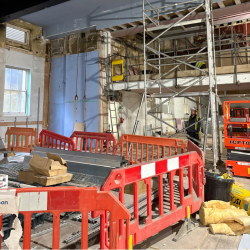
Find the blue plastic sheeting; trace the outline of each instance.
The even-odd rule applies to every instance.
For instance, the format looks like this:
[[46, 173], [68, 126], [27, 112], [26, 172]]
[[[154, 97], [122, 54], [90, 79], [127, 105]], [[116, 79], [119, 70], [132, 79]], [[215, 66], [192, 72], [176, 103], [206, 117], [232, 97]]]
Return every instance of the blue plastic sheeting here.
[[[52, 59], [51, 95], [51, 107], [50, 126], [50, 130], [67, 136], [70, 136], [74, 130], [75, 121], [78, 123], [83, 123], [84, 105], [84, 93], [85, 71], [86, 53], [80, 53], [78, 59], [78, 66], [77, 63], [77, 55], [68, 55], [65, 57]], [[99, 66], [97, 62], [99, 57], [99, 52], [97, 51], [87, 53], [86, 83], [86, 110], [85, 119], [86, 131], [91, 132], [99, 132]], [[58, 79], [65, 83], [64, 85], [63, 98], [63, 108], [52, 101], [58, 94], [53, 92], [58, 91]], [[58, 117], [58, 115], [64, 118], [59, 122], [64, 129], [59, 128], [55, 117]], [[60, 67], [60, 64], [56, 61], [65, 61], [65, 67]], [[76, 82], [77, 66], [78, 68], [78, 72], [77, 87]], [[75, 103], [75, 97], [77, 93], [78, 99]], [[75, 105], [77, 107], [76, 118], [75, 115]], [[62, 80], [60, 77], [64, 76]], [[57, 113], [57, 116], [54, 114]]]
[[50, 112], [50, 131], [52, 131], [60, 134], [64, 134], [64, 123], [65, 111], [64, 113], [65, 107], [65, 85], [64, 81], [65, 81], [64, 77], [65, 65], [65, 60], [64, 56], [59, 58], [53, 58], [51, 62], [51, 85]]

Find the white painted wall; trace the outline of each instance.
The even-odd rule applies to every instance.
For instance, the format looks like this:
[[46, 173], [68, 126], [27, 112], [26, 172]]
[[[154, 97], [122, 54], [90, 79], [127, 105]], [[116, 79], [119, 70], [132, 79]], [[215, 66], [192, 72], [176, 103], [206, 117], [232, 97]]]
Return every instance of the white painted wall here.
[[[30, 110], [29, 121], [37, 121], [38, 96], [38, 89], [40, 86], [40, 103], [39, 120], [42, 121], [43, 109], [43, 102], [44, 80], [44, 70], [45, 58], [38, 57], [28, 54], [10, 50], [0, 48], [0, 122], [14, 122], [14, 116], [3, 116], [4, 85], [5, 81], [5, 65], [10, 66], [22, 68], [30, 70], [31, 78], [30, 106]], [[0, 126], [0, 137], [4, 140], [6, 129], [7, 131], [7, 126]], [[17, 116], [17, 122], [26, 121], [26, 116]], [[43, 125], [39, 125], [39, 131], [41, 131]], [[36, 128], [36, 125], [30, 125], [28, 126]]]
[[[123, 91], [122, 94], [123, 95], [122, 104], [124, 108], [123, 114], [124, 122], [120, 127], [120, 134], [130, 134], [132, 133], [136, 117], [142, 96], [137, 93]], [[184, 98], [175, 98], [173, 101], [173, 114], [167, 114], [165, 106], [163, 109], [162, 119], [168, 123], [169, 123], [175, 127], [176, 125], [175, 118], [180, 118], [185, 121], [188, 117], [185, 113], [184, 102]], [[145, 106], [143, 102], [139, 118], [139, 123], [136, 135], [143, 135], [143, 127], [145, 124]], [[160, 122], [155, 119], [148, 114], [147, 119], [148, 125], [152, 124], [152, 128], [160, 127]], [[163, 124], [163, 133], [166, 133], [167, 130], [169, 134], [175, 130], [165, 124]], [[159, 103], [159, 99], [151, 99], [153, 100], [148, 100], [147, 104], [147, 108], [149, 111], [152, 105], [152, 102]], [[194, 102], [188, 101], [189, 111], [190, 116], [190, 108], [196, 106]], [[161, 129], [157, 129], [158, 131]], [[164, 101], [164, 99], [161, 100]]]

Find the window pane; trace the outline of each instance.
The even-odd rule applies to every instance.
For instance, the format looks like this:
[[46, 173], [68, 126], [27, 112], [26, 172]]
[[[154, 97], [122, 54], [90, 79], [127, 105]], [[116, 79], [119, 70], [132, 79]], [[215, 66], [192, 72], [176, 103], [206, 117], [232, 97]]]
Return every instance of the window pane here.
[[6, 68], [5, 71], [5, 89], [10, 89], [10, 79], [11, 69], [10, 68]]
[[22, 77], [22, 90], [24, 91], [28, 90], [26, 89], [27, 87], [26, 82], [27, 78], [26, 78], [28, 74], [27, 73], [26, 71], [21, 71], [23, 72]]
[[19, 107], [20, 105], [18, 103], [18, 92], [16, 91], [12, 91], [11, 94], [11, 112], [19, 112]]
[[7, 26], [6, 29], [6, 38], [14, 40], [20, 42], [25, 43], [25, 32], [18, 29], [17, 29], [10, 27]]
[[26, 111], [26, 92], [19, 92], [19, 102], [20, 104], [19, 107], [20, 105], [19, 112], [25, 113]]
[[23, 72], [24, 71], [20, 70], [18, 72], [18, 89], [19, 91], [24, 90], [22, 88], [23, 76]]
[[10, 112], [10, 91], [4, 91], [4, 105], [3, 112]]
[[11, 69], [11, 90], [17, 90], [18, 88], [18, 70], [16, 69]]

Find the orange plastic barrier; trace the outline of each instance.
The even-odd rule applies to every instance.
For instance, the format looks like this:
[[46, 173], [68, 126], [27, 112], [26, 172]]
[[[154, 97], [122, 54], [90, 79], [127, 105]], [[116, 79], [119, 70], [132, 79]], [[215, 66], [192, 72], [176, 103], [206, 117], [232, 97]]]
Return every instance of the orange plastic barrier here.
[[[52, 249], [60, 249], [60, 214], [63, 212], [79, 212], [82, 214], [81, 231], [81, 249], [88, 249], [88, 213], [91, 211], [96, 211], [109, 212], [109, 249], [122, 249], [119, 240], [119, 220], [126, 220], [126, 232], [123, 239], [126, 243], [126, 248], [128, 248], [130, 218], [130, 214], [126, 207], [121, 204], [111, 192], [102, 191], [98, 191], [97, 187], [88, 188], [68, 187], [54, 187], [52, 188], [25, 188], [13, 190], [20, 199], [19, 213], [24, 214], [23, 243], [23, 249], [31, 249], [31, 218], [33, 213], [51, 213], [53, 217]], [[104, 246], [104, 228], [100, 228], [100, 232], [101, 250]], [[4, 190], [0, 193], [4, 195], [11, 192], [11, 189], [7, 189], [5, 194]], [[2, 216], [0, 216], [0, 226], [2, 229]], [[0, 237], [0, 247], [1, 245], [1, 235]]]
[[[112, 170], [101, 188], [102, 191], [115, 190], [119, 190], [119, 201], [124, 204], [124, 190], [127, 185], [132, 185], [133, 188], [131, 188], [134, 202], [133, 207], [133, 217], [130, 226], [130, 235], [132, 235], [132, 244], [135, 245], [158, 233], [160, 231], [178, 222], [193, 213], [199, 211], [201, 205], [204, 200], [204, 188], [205, 182], [204, 167], [204, 163], [197, 152], [190, 152], [162, 159], [147, 162], [130, 166], [125, 168], [121, 168]], [[146, 185], [146, 197], [147, 203], [144, 212], [139, 211], [139, 204], [140, 200], [139, 193], [139, 184], [142, 180]], [[120, 229], [122, 233], [120, 240], [121, 247], [126, 248], [126, 242], [124, 241], [125, 233], [125, 226], [123, 222], [120, 222]], [[107, 224], [107, 213], [105, 218], [101, 218], [101, 227], [106, 228], [105, 234], [106, 242], [106, 247], [108, 247], [107, 235], [108, 222]], [[154, 189], [158, 193], [155, 209], [153, 209], [152, 198], [152, 193]], [[188, 189], [184, 188], [184, 178], [186, 178], [188, 183]], [[183, 174], [186, 170], [189, 177], [184, 177]], [[153, 187], [156, 181], [159, 184], [153, 189]], [[180, 173], [178, 177], [176, 175], [177, 171]], [[177, 183], [176, 178], [179, 178]]]
[[[145, 136], [133, 135], [127, 134], [123, 134], [120, 139], [118, 146], [118, 152], [122, 157], [125, 153], [126, 160], [128, 160], [130, 164], [134, 164], [139, 162], [143, 162], [144, 154], [145, 153], [145, 161], [156, 159], [164, 158], [166, 155], [166, 148], [168, 151], [168, 156], [172, 156], [172, 149], [174, 149], [175, 156], [178, 152], [178, 149], [180, 149], [180, 153], [184, 153], [186, 148], [187, 148], [187, 144], [181, 139], [165, 138]], [[139, 154], [139, 149], [141, 150], [140, 155]], [[135, 159], [133, 158], [135, 153]], [[129, 157], [129, 152], [130, 154], [130, 160]], [[155, 156], [155, 152], [157, 153]]]
[[112, 154], [115, 155], [116, 153], [117, 147], [117, 143], [115, 138], [113, 134], [109, 133], [102, 133], [90, 132], [74, 131], [70, 138], [74, 140], [76, 146], [76, 150], [79, 151], [84, 151], [86, 152], [89, 148], [89, 150], [92, 154], [94, 147], [94, 153], [96, 153], [101, 152], [99, 153], [103, 154], [106, 147], [106, 154], [109, 154], [109, 147], [113, 148], [112, 150]]
[[35, 149], [32, 147], [37, 147], [35, 146], [39, 143], [37, 137], [37, 129], [33, 128], [28, 128], [12, 127], [8, 127], [5, 136], [5, 142], [6, 140], [6, 136], [8, 139], [7, 138], [8, 143], [7, 150], [12, 150], [20, 152], [29, 152]]
[[53, 132], [48, 130], [43, 129], [40, 133], [39, 135], [40, 147], [54, 148], [58, 149], [56, 148], [62, 149], [62, 146], [65, 151], [66, 147], [68, 150], [75, 150], [75, 145], [74, 141], [70, 138], [67, 137]]

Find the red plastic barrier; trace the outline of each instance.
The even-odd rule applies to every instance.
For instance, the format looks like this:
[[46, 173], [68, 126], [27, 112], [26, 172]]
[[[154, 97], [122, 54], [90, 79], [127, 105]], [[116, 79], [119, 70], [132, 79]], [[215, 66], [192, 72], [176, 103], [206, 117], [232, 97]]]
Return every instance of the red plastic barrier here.
[[[11, 191], [11, 189], [1, 192], [2, 196], [8, 193], [16, 192], [16, 196], [20, 197], [19, 213], [24, 214], [23, 243], [23, 249], [31, 249], [31, 219], [33, 213], [51, 213], [53, 217], [52, 249], [60, 249], [60, 214], [64, 212], [79, 212], [82, 214], [81, 231], [81, 249], [88, 249], [88, 213], [91, 211], [103, 211], [103, 213], [108, 211], [110, 215], [109, 217], [110, 221], [109, 226], [109, 249], [124, 249], [124, 244], [122, 248], [121, 247], [119, 239], [120, 232], [119, 231], [119, 220], [126, 220], [126, 232], [123, 239], [126, 243], [126, 248], [128, 248], [130, 217], [129, 211], [120, 203], [112, 193], [103, 191], [98, 191], [97, 187], [89, 188], [67, 187], [54, 187], [52, 188], [24, 188]], [[104, 244], [104, 229], [100, 228], [100, 235], [101, 247], [103, 250]], [[0, 216], [0, 226], [2, 229], [2, 216]], [[1, 235], [0, 237], [0, 249], [1, 247]]]
[[[94, 153], [96, 153], [100, 152], [101, 154], [104, 153], [104, 148], [106, 148], [106, 154], [109, 154], [109, 148], [112, 147], [112, 154], [115, 155], [117, 150], [117, 143], [115, 138], [113, 134], [109, 133], [102, 133], [90, 132], [74, 131], [70, 138], [74, 140], [76, 146], [76, 150], [79, 151], [85, 151], [85, 153], [88, 149], [92, 154], [94, 147]], [[92, 145], [95, 144], [94, 146]]]
[[7, 150], [19, 151], [20, 152], [27, 152], [31, 153], [29, 152], [35, 149], [33, 148], [34, 146], [35, 148], [38, 143], [37, 136], [37, 129], [31, 128], [12, 127], [8, 127], [5, 136], [5, 140], [6, 142], [6, 137], [8, 137], [8, 143]]
[[67, 137], [50, 131], [43, 129], [40, 133], [39, 135], [40, 147], [55, 148], [63, 149], [62, 148], [62, 146], [65, 151], [66, 147], [68, 150], [75, 150], [75, 145], [74, 141], [70, 138]]
[[[145, 157], [146, 161], [156, 159], [164, 158], [166, 155], [166, 148], [168, 151], [168, 156], [172, 156], [172, 149], [174, 149], [175, 156], [178, 152], [178, 149], [180, 149], [180, 153], [184, 153], [186, 148], [187, 148], [187, 144], [182, 139], [164, 138], [157, 137], [143, 136], [127, 134], [123, 134], [120, 139], [118, 146], [119, 147], [118, 151], [122, 157], [125, 151], [126, 160], [129, 160], [129, 164], [134, 164], [139, 162], [143, 162], [144, 154], [145, 152]], [[130, 153], [130, 160], [129, 157], [129, 151]], [[140, 150], [140, 156], [139, 154], [139, 148]], [[139, 155], [141, 159], [138, 159]], [[135, 154], [135, 159], [133, 158]], [[155, 152], [157, 153], [155, 156]]]
[[[104, 191], [119, 189], [119, 199], [124, 205], [124, 189], [126, 185], [133, 184], [134, 209], [133, 210], [134, 218], [131, 222], [130, 227], [130, 234], [133, 238], [133, 246], [156, 234], [160, 231], [187, 217], [190, 211], [191, 214], [199, 210], [201, 205], [204, 200], [204, 186], [205, 182], [204, 169], [204, 163], [203, 161], [196, 152], [190, 152], [158, 160], [152, 161], [142, 164], [133, 165], [129, 167], [116, 169], [112, 170], [101, 188]], [[145, 223], [140, 224], [139, 213], [139, 197], [138, 190], [139, 182], [143, 180], [147, 187], [146, 193], [147, 201], [147, 211]], [[158, 180], [158, 199], [158, 209], [153, 211], [151, 202], [153, 177]], [[125, 248], [127, 243], [124, 241], [125, 231], [123, 222], [120, 222], [120, 229], [122, 233], [122, 236], [120, 240], [120, 245]], [[107, 240], [107, 230], [108, 226], [107, 221], [107, 213], [105, 218], [101, 218], [101, 227], [106, 228], [106, 232], [105, 236]], [[188, 179], [188, 194], [184, 194], [184, 178]], [[168, 174], [168, 184], [164, 183], [163, 175]], [[188, 171], [188, 177], [183, 177], [184, 169]], [[179, 179], [178, 186], [174, 181], [174, 177]], [[179, 176], [176, 176], [177, 171], [179, 171]], [[167, 185], [167, 191], [163, 188]], [[108, 247], [108, 243], [106, 239], [106, 247]], [[152, 213], [154, 213], [154, 218], [152, 218]], [[165, 195], [167, 195], [167, 201], [165, 196]], [[179, 202], [177, 196], [179, 196]]]
[[205, 165], [205, 163], [204, 154], [202, 150], [195, 144], [191, 141], [189, 140], [188, 139], [187, 147], [187, 151], [189, 152], [196, 151], [197, 153], [203, 161]]

